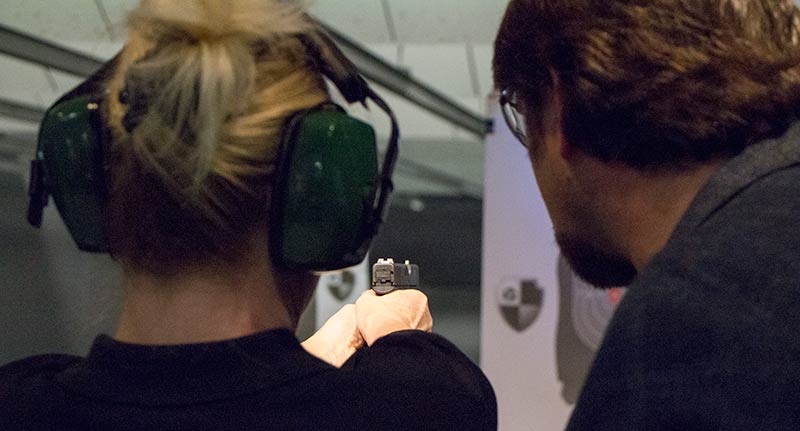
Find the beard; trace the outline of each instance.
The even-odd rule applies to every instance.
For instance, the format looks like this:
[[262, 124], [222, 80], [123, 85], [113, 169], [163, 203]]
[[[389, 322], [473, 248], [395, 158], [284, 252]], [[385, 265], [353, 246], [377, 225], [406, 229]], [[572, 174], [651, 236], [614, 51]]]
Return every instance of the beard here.
[[629, 285], [637, 275], [637, 270], [629, 259], [624, 256], [598, 244], [563, 233], [556, 233], [556, 240], [563, 254], [576, 274], [585, 281], [599, 288], [609, 288]]

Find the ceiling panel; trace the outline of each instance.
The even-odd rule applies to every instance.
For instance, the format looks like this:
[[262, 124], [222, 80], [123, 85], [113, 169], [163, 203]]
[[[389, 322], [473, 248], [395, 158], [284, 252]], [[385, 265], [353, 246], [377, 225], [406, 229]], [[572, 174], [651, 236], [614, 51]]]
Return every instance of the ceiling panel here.
[[123, 39], [126, 31], [125, 29], [127, 16], [129, 12], [133, 10], [138, 3], [138, 0], [99, 0], [103, 8], [99, 13], [105, 13], [111, 28], [111, 32], [113, 35], [113, 40]]
[[466, 45], [462, 44], [411, 44], [404, 47], [403, 64], [411, 70], [414, 76], [441, 92], [453, 98], [475, 95], [470, 76]]
[[461, 35], [465, 31], [461, 28], [460, 9], [476, 2], [476, 0], [404, 0], [391, 2], [391, 10], [399, 38], [402, 43], [452, 43], [462, 41]]
[[459, 40], [480, 43], [490, 43], [495, 39], [502, 17], [505, 7], [508, 2], [507, 0], [470, 0], [458, 8], [458, 12], [460, 20], [460, 25]]
[[396, 42], [391, 39], [389, 30], [381, 1], [377, 0], [312, 0], [310, 12], [322, 21], [329, 24], [336, 29], [346, 34], [363, 44]]
[[21, 31], [56, 41], [92, 40], [109, 37], [106, 27], [99, 14], [94, 1], [90, 0], [3, 0], [0, 9], [0, 23]]
[[109, 32], [109, 28], [94, 0], [61, 0], [57, 1], [43, 0], [4, 0], [0, 6], [0, 24], [28, 34], [48, 40], [55, 44], [67, 47], [84, 53], [102, 58], [109, 58], [122, 46], [120, 42], [112, 42]]
[[401, 0], [390, 2], [391, 9], [400, 42], [405, 43], [449, 43], [469, 41], [486, 43], [494, 39], [507, 0]]

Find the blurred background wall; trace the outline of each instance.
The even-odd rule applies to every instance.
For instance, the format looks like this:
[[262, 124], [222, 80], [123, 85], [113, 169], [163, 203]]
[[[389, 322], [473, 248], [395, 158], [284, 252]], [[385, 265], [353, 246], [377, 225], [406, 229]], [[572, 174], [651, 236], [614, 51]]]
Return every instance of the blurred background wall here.
[[[395, 111], [402, 127], [401, 153], [395, 176], [397, 194], [388, 223], [377, 240], [371, 258], [392, 257], [418, 262], [422, 270], [422, 288], [428, 293], [437, 331], [449, 337], [474, 359], [478, 359], [480, 280], [481, 203], [483, 194], [484, 97], [491, 92], [491, 44], [507, 0], [318, 0], [310, 2], [312, 13], [341, 36], [355, 42], [358, 49], [346, 51], [370, 69], [380, 61], [383, 71], [373, 82]], [[78, 65], [88, 62], [90, 66], [109, 59], [120, 49], [125, 37], [125, 14], [136, 4], [135, 0], [4, 0], [0, 6], [0, 239], [0, 363], [42, 352], [85, 353], [96, 333], [113, 331], [120, 298], [118, 268], [109, 257], [77, 252], [51, 202], [41, 231], [31, 228], [25, 221], [28, 163], [34, 152], [38, 117], [57, 97], [79, 83], [86, 74]], [[21, 52], [11, 52], [10, 33], [18, 33], [55, 47], [56, 53], [24, 47]], [[374, 124], [382, 142], [389, 133], [386, 118], [355, 106], [350, 111]], [[309, 312], [299, 331], [302, 338], [318, 324]], [[54, 64], [61, 58], [67, 67]]]

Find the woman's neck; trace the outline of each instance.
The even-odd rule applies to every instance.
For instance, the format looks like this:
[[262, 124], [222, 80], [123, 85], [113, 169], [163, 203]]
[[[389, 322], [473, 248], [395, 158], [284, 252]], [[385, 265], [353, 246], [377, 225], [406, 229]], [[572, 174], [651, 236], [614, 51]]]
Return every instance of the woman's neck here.
[[264, 259], [260, 265], [257, 259], [241, 265], [208, 267], [203, 269], [169, 276], [156, 275], [139, 271], [126, 270], [124, 276], [124, 297], [120, 321], [114, 338], [120, 341], [137, 344], [156, 345], [201, 343], [236, 338], [271, 329], [284, 328], [292, 329], [293, 324], [286, 307], [282, 302], [275, 287], [275, 280], [269, 267], [268, 259]]

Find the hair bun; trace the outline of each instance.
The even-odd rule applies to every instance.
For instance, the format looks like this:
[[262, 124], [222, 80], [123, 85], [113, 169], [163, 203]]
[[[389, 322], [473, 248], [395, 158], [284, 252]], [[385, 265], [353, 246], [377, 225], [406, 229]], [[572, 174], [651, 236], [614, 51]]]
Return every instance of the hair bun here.
[[232, 262], [251, 251], [253, 231], [263, 232], [268, 223], [269, 196], [284, 123], [295, 112], [312, 107], [328, 99], [325, 82], [307, 59], [307, 52], [299, 37], [315, 29], [296, 2], [275, 0], [143, 0], [130, 16], [128, 38], [107, 87], [110, 93], [105, 105], [111, 136], [109, 156], [109, 178], [108, 233], [112, 251], [128, 265], [152, 273], [175, 273], [211, 262]]
[[132, 63], [125, 73], [126, 111], [122, 119], [122, 126], [132, 137], [132, 144], [136, 154], [144, 163], [182, 194], [196, 194], [212, 170], [219, 142], [224, 139], [226, 120], [242, 111], [246, 105], [241, 102], [242, 95], [249, 94], [254, 85], [256, 73], [254, 45], [275, 42], [307, 32], [312, 25], [296, 2], [276, 0], [143, 0], [129, 18], [130, 34], [144, 40], [152, 47]]
[[243, 42], [250, 43], [293, 35], [307, 31], [312, 24], [306, 18], [297, 1], [271, 0], [142, 0], [138, 8], [134, 10], [129, 19], [131, 28], [144, 34], [159, 42], [174, 41], [193, 43], [203, 42], [214, 43], [238, 39]]

